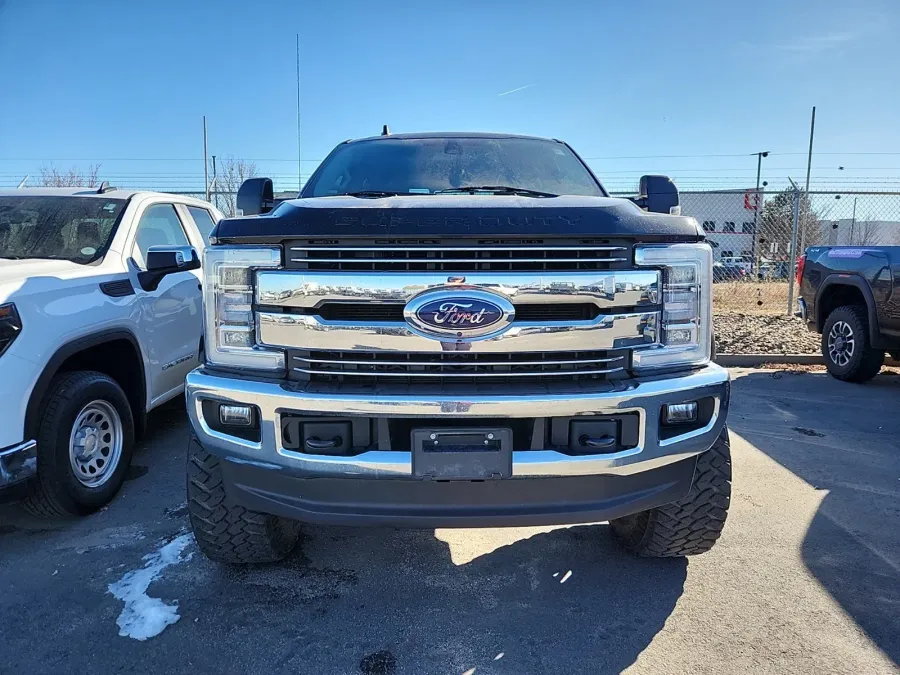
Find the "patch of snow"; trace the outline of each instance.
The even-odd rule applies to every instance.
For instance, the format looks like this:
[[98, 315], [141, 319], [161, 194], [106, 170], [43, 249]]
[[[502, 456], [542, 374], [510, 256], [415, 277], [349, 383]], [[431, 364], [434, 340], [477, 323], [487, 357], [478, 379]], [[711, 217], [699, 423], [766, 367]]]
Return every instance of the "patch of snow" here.
[[144, 568], [127, 572], [120, 580], [108, 586], [108, 592], [125, 603], [124, 607], [116, 622], [120, 629], [119, 635], [143, 641], [160, 634], [167, 626], [176, 623], [180, 618], [177, 602], [169, 605], [158, 598], [151, 598], [146, 594], [151, 583], [168, 567], [191, 558], [181, 556], [193, 537], [189, 534], [182, 534], [164, 545], [156, 551], [144, 556]]

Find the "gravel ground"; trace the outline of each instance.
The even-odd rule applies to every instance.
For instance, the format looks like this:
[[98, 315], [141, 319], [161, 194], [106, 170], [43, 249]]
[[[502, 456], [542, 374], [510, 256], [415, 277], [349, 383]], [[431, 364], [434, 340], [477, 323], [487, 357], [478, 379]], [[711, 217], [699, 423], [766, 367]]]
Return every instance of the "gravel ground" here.
[[820, 336], [808, 330], [801, 319], [784, 315], [755, 315], [733, 312], [714, 313], [714, 325], [717, 354], [748, 354], [752, 353], [773, 354], [820, 354]]
[[[188, 535], [183, 476], [189, 427], [182, 403], [174, 401], [152, 415], [149, 436], [139, 444], [125, 487], [107, 510], [72, 522], [34, 520], [13, 507], [0, 507], [0, 673], [66, 673], [338, 675], [510, 675], [573, 674], [684, 675], [897, 674], [900, 651], [900, 378], [881, 375], [866, 385], [847, 385], [824, 374], [732, 369], [733, 393], [729, 415], [735, 476], [730, 515], [721, 541], [711, 553], [687, 560], [634, 558], [616, 547], [605, 524], [573, 527], [446, 530], [308, 527], [295, 553], [281, 564], [234, 569], [206, 561]], [[156, 608], [179, 620], [145, 642], [121, 635], [127, 585], [143, 611]]]

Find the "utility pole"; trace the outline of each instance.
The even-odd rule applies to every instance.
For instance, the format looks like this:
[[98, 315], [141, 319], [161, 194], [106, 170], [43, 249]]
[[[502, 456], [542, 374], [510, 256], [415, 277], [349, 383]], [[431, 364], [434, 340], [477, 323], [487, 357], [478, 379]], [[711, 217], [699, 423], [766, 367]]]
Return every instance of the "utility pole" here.
[[854, 245], [854, 238], [856, 215], [857, 197], [854, 197], [850, 235], [849, 245]]
[[[798, 186], [789, 178], [794, 191], [793, 200], [793, 217], [790, 255], [789, 260], [792, 262], [797, 258], [796, 251], [799, 223], [800, 199], [800, 191]], [[793, 313], [794, 295], [794, 285], [795, 277], [793, 263], [788, 268], [789, 283], [788, 294], [788, 302], [786, 314], [790, 317]]]
[[770, 152], [764, 151], [756, 153], [758, 160], [756, 182], [756, 188], [754, 196], [754, 212], [753, 241], [752, 252], [754, 264], [754, 271], [758, 276], [759, 266], [759, 256], [757, 255], [758, 243], [758, 224], [759, 212], [762, 207], [762, 198], [760, 193], [761, 163], [762, 158], [767, 157]]
[[206, 117], [204, 114], [203, 119], [203, 151], [204, 173], [204, 188], [206, 201], [209, 201], [209, 181], [208, 177], [207, 132], [207, 126]]
[[299, 37], [299, 33], [296, 34], [296, 67], [297, 89], [297, 132], [298, 154], [298, 196], [302, 185], [302, 164], [301, 141], [301, 123], [300, 100], [300, 60]]
[[[808, 211], [811, 204], [809, 196], [809, 187], [811, 171], [811, 165], [813, 149], [815, 118], [816, 109], [814, 105], [812, 108], [811, 123], [808, 157], [808, 161], [805, 188], [805, 205]], [[801, 237], [801, 251], [805, 251], [806, 235], [806, 231], [808, 228], [808, 212], [804, 219], [803, 226], [800, 233]], [[792, 253], [795, 257], [797, 255]]]
[[[216, 161], [216, 157], [214, 154], [212, 157], [212, 171], [213, 175], [212, 184], [214, 189], [213, 194], [215, 197], [217, 194], [217, 176]], [[218, 201], [216, 197], [216, 203], [215, 205], [218, 209]]]

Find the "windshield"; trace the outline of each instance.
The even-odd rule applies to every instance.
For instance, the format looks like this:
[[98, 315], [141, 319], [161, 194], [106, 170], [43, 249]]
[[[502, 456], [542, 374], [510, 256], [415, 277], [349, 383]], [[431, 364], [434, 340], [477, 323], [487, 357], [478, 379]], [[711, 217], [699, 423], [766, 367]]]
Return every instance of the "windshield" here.
[[62, 259], [83, 264], [91, 263], [103, 257], [108, 247], [120, 216], [126, 204], [126, 200], [94, 197], [19, 196], [2, 196], [0, 200], [0, 258], [17, 259], [31, 258]]
[[565, 144], [549, 140], [520, 138], [447, 137], [408, 139], [376, 139], [340, 145], [324, 162], [305, 187], [302, 196], [313, 197], [359, 193], [432, 194], [467, 187], [498, 186], [553, 195], [605, 196], [602, 189], [584, 165]]

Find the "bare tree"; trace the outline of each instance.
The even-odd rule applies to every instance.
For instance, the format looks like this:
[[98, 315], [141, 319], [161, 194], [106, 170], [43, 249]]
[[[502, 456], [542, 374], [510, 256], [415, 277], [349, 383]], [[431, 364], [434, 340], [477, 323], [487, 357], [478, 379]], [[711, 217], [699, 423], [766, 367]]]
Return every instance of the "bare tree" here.
[[879, 228], [879, 224], [875, 221], [870, 220], [862, 221], [857, 220], [852, 226], [850, 237], [850, 245], [867, 246], [876, 246], [884, 243], [883, 231]]
[[234, 217], [237, 213], [236, 198], [238, 190], [243, 181], [257, 175], [257, 167], [255, 163], [240, 159], [236, 159], [232, 156], [228, 156], [217, 162], [216, 181], [213, 200], [216, 206], [228, 217]]
[[41, 185], [44, 187], [95, 187], [99, 185], [98, 178], [100, 164], [89, 166], [86, 172], [82, 172], [74, 166], [67, 171], [61, 171], [52, 165], [41, 168]]

